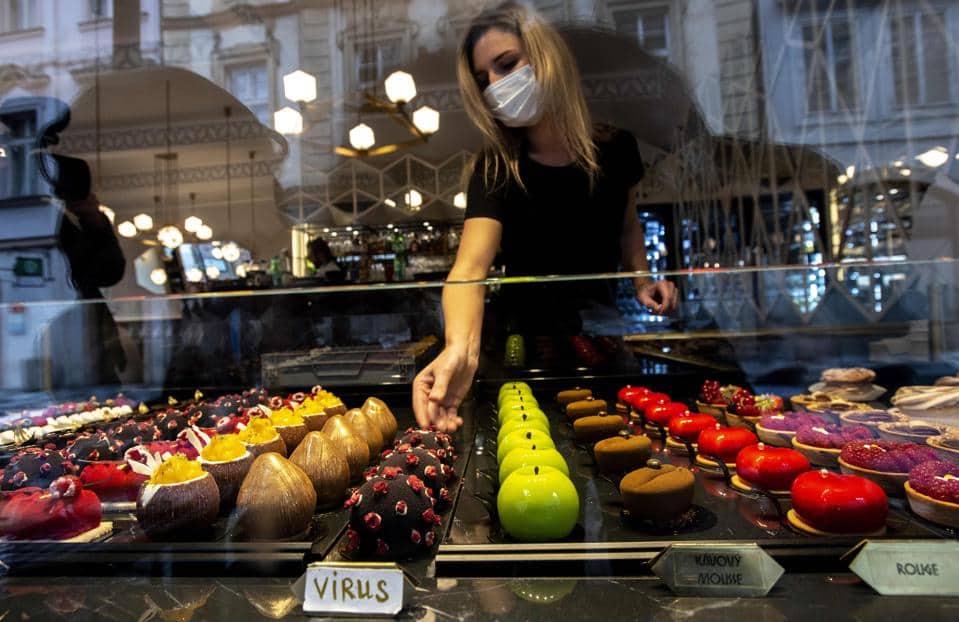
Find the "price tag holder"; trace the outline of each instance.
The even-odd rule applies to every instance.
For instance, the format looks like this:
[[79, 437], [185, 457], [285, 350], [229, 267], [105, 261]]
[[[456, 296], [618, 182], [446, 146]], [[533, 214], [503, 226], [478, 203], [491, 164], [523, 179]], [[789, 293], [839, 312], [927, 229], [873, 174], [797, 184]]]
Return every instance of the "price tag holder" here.
[[364, 563], [318, 562], [309, 565], [303, 579], [303, 612], [309, 614], [316, 614], [358, 616], [394, 616], [402, 610], [404, 602], [404, 573], [395, 563]]
[[882, 595], [924, 595], [959, 596], [959, 542], [940, 540], [886, 540], [880, 541], [866, 540], [849, 553], [857, 555], [849, 567], [852, 571]]
[[777, 562], [755, 543], [743, 544], [715, 544], [703, 545], [691, 544], [672, 544], [653, 562], [652, 569], [676, 595], [707, 596], [758, 597], [765, 596], [783, 574], [784, 570]]

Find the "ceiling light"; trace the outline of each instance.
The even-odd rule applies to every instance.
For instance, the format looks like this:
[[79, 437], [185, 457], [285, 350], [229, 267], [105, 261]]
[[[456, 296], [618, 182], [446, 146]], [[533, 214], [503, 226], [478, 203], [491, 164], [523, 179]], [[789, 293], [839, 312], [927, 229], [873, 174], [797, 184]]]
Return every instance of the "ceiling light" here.
[[219, 278], [220, 272], [219, 268], [215, 266], [208, 266], [205, 271], [207, 276], [211, 279], [215, 280]]
[[844, 174], [840, 174], [837, 178], [837, 183], [841, 185], [846, 183], [848, 181], [848, 177]]
[[115, 221], [115, 213], [112, 209], [105, 205], [100, 204], [98, 208], [100, 212], [104, 214], [112, 225]]
[[162, 268], [156, 268], [151, 271], [150, 275], [150, 279], [153, 284], [160, 286], [166, 284], [168, 279], [166, 271]]
[[348, 232], [352, 231], [354, 229], [350, 226], [346, 226], [345, 229]]
[[424, 226], [429, 227], [430, 225], [431, 224], [427, 221], [424, 221], [423, 224]]
[[216, 246], [212, 248], [211, 254], [215, 259], [222, 260], [224, 257], [223, 253], [223, 249]]
[[849, 179], [853, 178], [855, 174], [856, 168], [854, 165], [851, 165], [846, 168], [846, 175]]
[[415, 110], [412, 116], [412, 120], [415, 126], [424, 134], [432, 134], [438, 131], [439, 127], [439, 113], [435, 110], [425, 105]]
[[194, 216], [190, 216], [184, 220], [184, 228], [187, 232], [192, 233], [196, 233], [201, 228], [203, 224], [202, 220], [198, 217]]
[[204, 224], [200, 227], [196, 233], [196, 237], [201, 240], [210, 240], [213, 235], [213, 231], [209, 225]]
[[274, 113], [274, 127], [277, 132], [284, 135], [300, 135], [303, 131], [303, 118], [299, 111], [289, 107], [284, 107]]
[[240, 250], [237, 244], [233, 242], [229, 242], [222, 247], [222, 255], [223, 259], [229, 262], [233, 262], [237, 261], [240, 257]]
[[331, 230], [327, 227], [325, 228], [323, 228], [323, 233], [328, 234], [330, 231]]
[[931, 168], [937, 168], [943, 165], [949, 158], [948, 152], [945, 147], [937, 146], [920, 154], [916, 158], [923, 164]]
[[418, 191], [414, 189], [409, 191], [404, 194], [404, 201], [407, 206], [411, 208], [419, 208], [422, 204], [422, 195]]
[[235, 268], [235, 272], [238, 278], [245, 278], [247, 275], [247, 269], [245, 265], [240, 265]]
[[394, 225], [392, 224], [388, 224], [387, 227], [388, 230], [392, 230], [394, 229]]
[[901, 160], [897, 160], [892, 163], [893, 167], [902, 167], [903, 165], [903, 161]]
[[203, 277], [203, 271], [198, 268], [191, 268], [186, 271], [186, 276], [188, 282], [195, 283], [202, 281]]
[[408, 73], [401, 71], [395, 71], [385, 79], [385, 90], [388, 98], [391, 102], [399, 104], [411, 101], [417, 94], [415, 83], [412, 76]]
[[467, 208], [467, 197], [464, 192], [460, 192], [455, 195], [453, 199], [453, 203], [456, 208], [463, 209]]
[[396, 203], [393, 199], [389, 198], [388, 198], [384, 200], [384, 204], [385, 204], [390, 207], [396, 207]]
[[361, 123], [352, 128], [349, 133], [349, 141], [352, 147], [358, 151], [365, 151], [370, 149], [375, 143], [375, 136], [373, 130], [365, 124]]
[[284, 93], [287, 99], [296, 102], [301, 102], [306, 103], [314, 101], [317, 95], [316, 82], [316, 78], [310, 74], [301, 70], [297, 70], [283, 76]]
[[153, 221], [152, 217], [144, 213], [142, 213], [135, 216], [132, 222], [139, 231], [147, 231], [153, 228]]
[[899, 173], [903, 176], [907, 177], [911, 175], [911, 170], [907, 168], [902, 168], [904, 169], [900, 169]]
[[351, 232], [353, 236], [357, 236], [359, 235], [359, 231], [358, 230], [355, 230]]
[[885, 198], [884, 194], [880, 194], [882, 193], [875, 195], [875, 199], [878, 201], [883, 201]]
[[132, 222], [128, 221], [124, 221], [119, 224], [117, 228], [119, 235], [125, 238], [132, 238], [136, 236], [138, 231], [136, 226]]
[[330, 235], [334, 238], [337, 237], [337, 232], [333, 231]]
[[182, 234], [176, 226], [169, 225], [163, 227], [158, 231], [157, 238], [162, 245], [167, 248], [174, 249], [178, 247], [183, 243], [184, 239]]

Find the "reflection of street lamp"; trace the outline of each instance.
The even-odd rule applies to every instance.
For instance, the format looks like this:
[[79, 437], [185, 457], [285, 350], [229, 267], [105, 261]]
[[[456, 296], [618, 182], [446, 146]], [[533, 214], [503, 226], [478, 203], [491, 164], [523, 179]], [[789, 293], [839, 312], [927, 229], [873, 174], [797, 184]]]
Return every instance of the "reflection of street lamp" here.
[[285, 107], [274, 113], [274, 125], [277, 132], [284, 135], [298, 135], [303, 133], [303, 118], [301, 112], [289, 107]]
[[937, 168], [945, 164], [949, 157], [947, 149], [941, 146], [937, 146], [916, 156], [917, 159], [923, 164], [931, 168]]
[[166, 271], [162, 268], [156, 268], [151, 271], [150, 275], [150, 279], [153, 284], [160, 286], [166, 284], [167, 280], [167, 275]]
[[317, 98], [316, 78], [309, 74], [301, 70], [297, 70], [283, 76], [284, 92], [285, 97], [290, 100], [299, 103], [308, 103], [313, 101]]

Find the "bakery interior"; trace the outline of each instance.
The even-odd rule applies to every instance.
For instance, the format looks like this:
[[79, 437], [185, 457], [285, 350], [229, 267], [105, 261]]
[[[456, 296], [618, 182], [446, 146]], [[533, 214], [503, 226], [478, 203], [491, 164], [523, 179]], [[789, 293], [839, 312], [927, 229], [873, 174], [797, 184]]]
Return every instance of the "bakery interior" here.
[[[483, 141], [463, 109], [454, 60], [469, 22], [490, 3], [453, 0], [0, 0], [0, 619], [304, 619], [302, 576], [310, 563], [394, 562], [405, 572], [403, 619], [539, 619], [549, 615], [719, 619], [745, 615], [774, 620], [824, 615], [857, 619], [916, 614], [951, 620], [957, 596], [884, 595], [850, 569], [861, 541], [954, 545], [959, 533], [959, 353], [959, 215], [959, 3], [891, 0], [535, 0], [526, 2], [558, 29], [576, 59], [591, 116], [634, 134], [645, 169], [635, 210], [644, 227], [649, 274], [677, 286], [679, 309], [661, 316], [636, 302], [632, 272], [509, 277], [499, 256], [488, 274], [480, 367], [461, 409], [465, 425], [453, 434], [417, 429], [410, 398], [413, 379], [443, 348], [442, 289], [457, 252], [468, 206], [463, 173]], [[757, 546], [785, 571], [754, 599], [719, 590], [680, 594], [653, 570], [669, 546]], [[65, 206], [76, 186], [94, 196], [109, 243], [75, 241], [76, 217]], [[568, 310], [567, 298], [590, 286], [609, 291], [611, 303]]]

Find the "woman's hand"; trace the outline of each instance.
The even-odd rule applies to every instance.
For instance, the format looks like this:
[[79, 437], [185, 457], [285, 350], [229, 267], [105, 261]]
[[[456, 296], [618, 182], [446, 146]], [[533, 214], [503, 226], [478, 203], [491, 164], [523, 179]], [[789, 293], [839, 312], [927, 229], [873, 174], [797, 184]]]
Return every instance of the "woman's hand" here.
[[678, 303], [678, 291], [675, 284], [667, 280], [659, 280], [653, 281], [646, 279], [637, 279], [635, 284], [636, 298], [639, 303], [649, 308], [654, 314], [663, 315], [671, 313], [676, 310]]
[[452, 433], [464, 423], [457, 411], [471, 384], [478, 365], [477, 357], [469, 355], [465, 348], [447, 346], [440, 354], [417, 375], [413, 382], [413, 404], [416, 421], [420, 427], [436, 426], [440, 431]]

